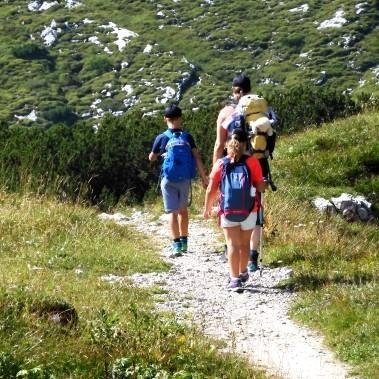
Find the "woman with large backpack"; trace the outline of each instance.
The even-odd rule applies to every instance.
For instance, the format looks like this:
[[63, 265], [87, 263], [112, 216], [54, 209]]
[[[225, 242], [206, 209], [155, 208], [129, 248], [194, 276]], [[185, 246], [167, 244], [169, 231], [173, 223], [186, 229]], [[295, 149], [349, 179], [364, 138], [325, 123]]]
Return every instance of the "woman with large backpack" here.
[[235, 129], [226, 142], [227, 155], [215, 162], [210, 175], [210, 181], [206, 191], [203, 215], [206, 219], [211, 216], [213, 204], [219, 192], [219, 222], [223, 230], [227, 246], [230, 280], [227, 289], [238, 292], [242, 291], [242, 284], [248, 280], [247, 264], [249, 259], [250, 239], [252, 231], [256, 224], [257, 212], [259, 205], [255, 198], [256, 191], [264, 192], [266, 186], [264, 182], [260, 165], [256, 158], [245, 154], [248, 140], [248, 134], [243, 129]]
[[[235, 128], [241, 128], [249, 131], [250, 136], [247, 150], [258, 159], [264, 176], [267, 183], [270, 184], [272, 190], [275, 191], [276, 187], [272, 180], [268, 158], [270, 155], [272, 159], [272, 151], [275, 145], [275, 139], [276, 133], [271, 127], [279, 122], [278, 117], [271, 107], [268, 107], [266, 100], [257, 95], [250, 94], [251, 88], [250, 78], [243, 74], [234, 77], [232, 84], [233, 103], [226, 106], [221, 110], [217, 118], [216, 139], [213, 154], [213, 164], [224, 155], [224, 148], [227, 140]], [[261, 244], [262, 229], [264, 221], [261, 212], [257, 219], [257, 224], [251, 235], [248, 269], [250, 273], [259, 269], [258, 263], [259, 251]], [[261, 127], [270, 128], [271, 134], [269, 137], [268, 133], [261, 133]], [[249, 112], [249, 117], [246, 117], [245, 110]], [[253, 124], [249, 124], [249, 119], [254, 120]], [[265, 152], [259, 150], [253, 151], [257, 147]], [[258, 193], [257, 200], [260, 196]], [[253, 134], [255, 138], [251, 138]], [[256, 129], [255, 133], [252, 132]], [[264, 140], [264, 146], [262, 146]]]

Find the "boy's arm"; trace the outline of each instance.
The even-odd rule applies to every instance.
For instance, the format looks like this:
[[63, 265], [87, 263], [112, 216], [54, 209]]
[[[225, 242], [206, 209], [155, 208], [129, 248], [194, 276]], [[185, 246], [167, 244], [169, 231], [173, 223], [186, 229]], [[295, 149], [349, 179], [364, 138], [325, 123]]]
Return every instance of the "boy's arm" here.
[[162, 154], [161, 149], [162, 151], [161, 145], [162, 147], [162, 135], [158, 135], [155, 139], [150, 153], [149, 154], [148, 159], [151, 161], [156, 161]]
[[152, 161], [156, 161], [160, 155], [159, 153], [155, 153], [152, 151], [151, 151], [148, 157], [149, 160]]
[[205, 168], [202, 161], [200, 154], [197, 148], [193, 148], [192, 151], [194, 158], [195, 159], [198, 171], [201, 178], [202, 180], [203, 186], [205, 189], [208, 185], [209, 180], [206, 174]]

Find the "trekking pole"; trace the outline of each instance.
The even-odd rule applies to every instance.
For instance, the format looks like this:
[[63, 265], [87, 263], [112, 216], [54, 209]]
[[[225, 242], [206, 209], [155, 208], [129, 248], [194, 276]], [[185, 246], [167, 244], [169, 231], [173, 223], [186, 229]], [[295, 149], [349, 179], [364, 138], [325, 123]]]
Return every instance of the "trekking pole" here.
[[261, 226], [260, 233], [260, 248], [259, 246], [260, 257], [259, 261], [260, 275], [262, 278], [263, 268], [262, 261], [263, 261], [262, 257], [263, 257], [263, 242], [264, 235], [263, 231], [264, 223], [264, 194], [265, 193], [261, 192], [261, 198], [260, 211], [259, 209], [260, 215]]
[[276, 191], [277, 189], [277, 188], [272, 179], [272, 177], [270, 167], [268, 160], [267, 161], [267, 166], [268, 178], [268, 182], [272, 190], [272, 191]]

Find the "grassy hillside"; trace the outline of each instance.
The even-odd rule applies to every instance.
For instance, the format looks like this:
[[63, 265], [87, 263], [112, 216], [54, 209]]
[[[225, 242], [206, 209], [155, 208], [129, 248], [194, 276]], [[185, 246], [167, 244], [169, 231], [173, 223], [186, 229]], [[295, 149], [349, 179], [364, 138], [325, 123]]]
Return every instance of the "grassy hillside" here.
[[3, 53], [0, 62], [2, 94], [0, 101], [0, 117], [16, 122], [27, 116], [24, 122], [46, 124], [59, 121], [73, 123], [77, 119], [97, 118], [109, 111], [117, 115], [136, 107], [148, 112], [160, 109], [169, 99], [178, 99], [185, 108], [189, 109], [217, 104], [227, 96], [231, 80], [236, 72], [245, 71], [250, 75], [256, 90], [266, 92], [301, 83], [306, 83], [351, 92], [356, 96], [361, 92], [378, 95], [378, 13], [376, 1], [312, 1], [305, 4], [298, 1], [281, 2], [271, 1], [158, 1], [127, 1], [107, 2], [95, 0], [45, 2], [41, 9], [42, 2], [13, 0], [2, 2], [0, 10], [0, 47]]
[[[95, 209], [35, 197], [30, 194], [19, 195], [0, 192], [1, 217], [0, 224], [0, 374], [10, 379], [23, 370], [24, 377], [63, 378], [71, 375], [76, 378], [104, 377], [116, 366], [125, 371], [132, 367], [144, 376], [167, 372], [181, 379], [195, 373], [200, 377], [219, 377], [248, 378], [261, 376], [234, 356], [217, 355], [217, 342], [205, 341], [195, 332], [177, 324], [173, 318], [154, 315], [149, 293], [127, 285], [115, 286], [101, 279], [110, 275], [124, 276], [137, 271], [167, 270], [167, 266], [160, 261], [147, 241], [128, 229], [98, 221]], [[294, 317], [321, 331], [340, 358], [352, 364], [361, 377], [374, 379], [379, 373], [379, 322], [378, 253], [379, 239], [378, 224], [348, 223], [337, 215], [327, 216], [316, 211], [310, 203], [315, 195], [327, 198], [346, 192], [365, 195], [377, 204], [378, 184], [378, 112], [371, 112], [279, 138], [272, 169], [279, 191], [266, 193], [266, 221], [263, 257], [265, 263], [272, 266], [291, 265], [295, 273], [287, 285], [299, 291], [299, 298], [291, 311]], [[192, 214], [200, 214], [204, 193], [198, 189], [194, 195]]]
[[278, 192], [268, 192], [266, 197], [267, 215], [265, 260], [272, 265], [291, 265], [295, 271], [289, 285], [299, 290], [301, 295], [292, 312], [294, 317], [321, 331], [326, 337], [328, 343], [342, 359], [354, 365], [358, 374], [366, 378], [377, 378], [379, 371], [379, 290], [378, 283], [379, 261], [379, 230], [377, 221], [370, 224], [359, 222], [349, 223], [337, 215], [329, 216], [318, 212], [310, 202], [314, 197], [320, 196], [328, 199], [346, 192], [354, 195], [363, 194], [378, 207], [379, 180], [379, 136], [378, 131], [379, 113], [369, 113], [342, 120], [290, 136], [280, 138], [272, 168], [278, 187]]
[[273, 172], [284, 191], [290, 183], [291, 193], [302, 199], [309, 199], [317, 195], [329, 198], [342, 192], [349, 192], [354, 194], [361, 193], [365, 194], [369, 200], [379, 204], [379, 182], [378, 178], [379, 168], [379, 115], [377, 111], [373, 111], [345, 119], [336, 120], [335, 122], [317, 127], [309, 128], [307, 131], [287, 136], [280, 136], [274, 159], [272, 162]]

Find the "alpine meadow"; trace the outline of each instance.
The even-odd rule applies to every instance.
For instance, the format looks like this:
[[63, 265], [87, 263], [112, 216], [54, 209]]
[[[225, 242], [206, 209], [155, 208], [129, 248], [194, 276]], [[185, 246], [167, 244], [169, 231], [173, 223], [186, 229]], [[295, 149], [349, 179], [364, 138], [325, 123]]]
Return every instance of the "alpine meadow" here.
[[[379, 377], [379, 41], [379, 1], [360, 1], [182, 0], [138, 1], [63, 0], [37, 1], [1, 0], [0, 5], [0, 291], [0, 378], [77, 378], [193, 378], [269, 378], [268, 367], [254, 365], [249, 357], [227, 347], [225, 341], [205, 335], [199, 325], [181, 322], [176, 314], [157, 310], [157, 296], [165, 293], [164, 284], [140, 288], [129, 279], [133, 274], [170, 272], [172, 266], [160, 253], [167, 241], [156, 244], [156, 236], [143, 234], [133, 227], [100, 220], [99, 213], [122, 213], [130, 217], [136, 212], [146, 212], [158, 222], [163, 210], [157, 187], [161, 166], [147, 160], [155, 136], [165, 130], [163, 111], [171, 102], [183, 109], [183, 127], [194, 137], [208, 174], [211, 170], [218, 112], [231, 100], [231, 86], [234, 75], [244, 73], [251, 78], [252, 92], [263, 96], [278, 115], [276, 147], [269, 165], [278, 191], [266, 190], [263, 265], [267, 270], [290, 266], [292, 275], [276, 287], [297, 295], [288, 312], [292, 320], [321, 334], [326, 347], [351, 368], [351, 377], [374, 379]], [[331, 205], [316, 208], [317, 199], [335, 199], [342, 194], [362, 199], [370, 214], [364, 221]], [[192, 182], [190, 220], [203, 220], [204, 191], [198, 178]], [[215, 247], [224, 245], [216, 222], [207, 224], [214, 231]], [[108, 283], [107, 277], [122, 278], [122, 283]], [[323, 378], [316, 374], [303, 378]]]

